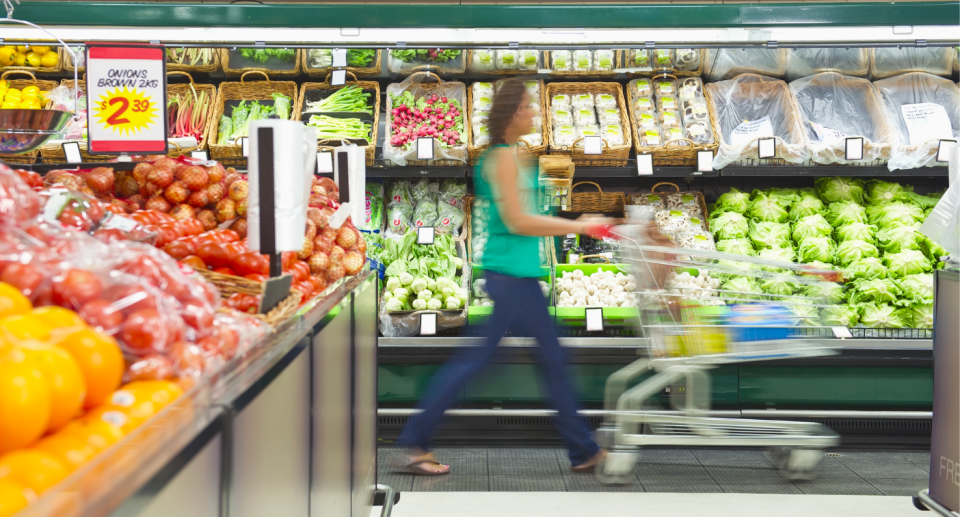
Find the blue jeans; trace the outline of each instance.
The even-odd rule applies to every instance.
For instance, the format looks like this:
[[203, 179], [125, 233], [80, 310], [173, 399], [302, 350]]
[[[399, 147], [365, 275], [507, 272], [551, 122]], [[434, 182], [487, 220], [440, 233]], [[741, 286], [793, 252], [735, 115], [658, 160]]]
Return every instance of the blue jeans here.
[[549, 316], [546, 301], [536, 278], [518, 278], [487, 271], [487, 290], [494, 303], [494, 310], [484, 332], [485, 344], [478, 347], [467, 347], [460, 351], [434, 375], [417, 407], [423, 411], [410, 419], [404, 428], [397, 443], [402, 446], [429, 450], [429, 441], [444, 412], [453, 402], [468, 380], [481, 370], [493, 354], [499, 342], [515, 317], [520, 316], [539, 343], [539, 356], [552, 403], [557, 411], [556, 426], [566, 446], [571, 463], [577, 465], [586, 462], [598, 452], [599, 446], [592, 440], [590, 426], [577, 412], [580, 406], [567, 375], [564, 354], [556, 335], [553, 322]]

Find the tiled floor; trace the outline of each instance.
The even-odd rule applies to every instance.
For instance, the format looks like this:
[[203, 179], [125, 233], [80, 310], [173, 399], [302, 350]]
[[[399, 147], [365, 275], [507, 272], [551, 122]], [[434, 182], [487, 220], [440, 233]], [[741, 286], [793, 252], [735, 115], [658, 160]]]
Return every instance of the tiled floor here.
[[799, 494], [877, 496], [913, 496], [928, 485], [929, 452], [875, 452], [832, 450], [837, 457], [825, 456], [819, 468], [817, 478], [810, 481], [793, 482], [783, 478], [761, 450], [701, 449], [643, 449], [633, 473], [633, 483], [626, 486], [604, 486], [592, 475], [569, 473], [565, 450], [556, 448], [441, 448], [436, 451], [438, 459], [453, 466], [451, 475], [436, 477], [419, 477], [393, 472], [388, 461], [397, 452], [389, 447], [381, 447], [379, 456], [378, 482], [389, 485], [402, 492], [640, 492], [673, 493]]

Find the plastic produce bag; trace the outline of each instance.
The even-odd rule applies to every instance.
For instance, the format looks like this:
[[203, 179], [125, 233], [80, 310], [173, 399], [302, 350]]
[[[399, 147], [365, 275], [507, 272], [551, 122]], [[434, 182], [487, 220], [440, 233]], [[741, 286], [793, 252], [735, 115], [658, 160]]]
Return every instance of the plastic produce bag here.
[[463, 211], [454, 205], [441, 202], [437, 204], [437, 214], [436, 227], [438, 232], [446, 234], [451, 234], [455, 236], [459, 235], [459, 230], [463, 225], [465, 217]]
[[[454, 81], [435, 83], [433, 79], [439, 80], [435, 75], [426, 73], [415, 73], [401, 83], [390, 84], [387, 88], [387, 113], [396, 108], [394, 101], [407, 92], [412, 96], [412, 102], [418, 103], [434, 94], [452, 101], [456, 104], [459, 115], [455, 118], [460, 122], [454, 126], [460, 134], [457, 145], [442, 144], [440, 139], [434, 138], [434, 159], [460, 161], [466, 163], [467, 157], [468, 128], [465, 110], [470, 108], [465, 106], [466, 90], [464, 83]], [[407, 160], [416, 160], [418, 152], [416, 141], [397, 148], [391, 142], [394, 132], [394, 117], [388, 116], [386, 120], [386, 137], [384, 141], [384, 158], [401, 166], [407, 165]]]
[[436, 226], [438, 215], [436, 202], [424, 200], [418, 203], [413, 213], [412, 218], [413, 225], [416, 227], [425, 226]]
[[872, 49], [873, 55], [871, 65], [870, 76], [874, 79], [882, 79], [910, 72], [925, 72], [940, 76], [949, 77], [953, 72], [954, 49], [950, 47], [928, 47], [920, 48], [904, 47], [902, 48], [878, 48]]
[[52, 104], [50, 109], [70, 112], [79, 115], [79, 119], [76, 117], [71, 117], [67, 125], [62, 131], [58, 138], [62, 140], [78, 140], [85, 139], [87, 135], [87, 103], [86, 96], [82, 91], [80, 92], [79, 103], [77, 97], [77, 89], [62, 85], [52, 89], [48, 98]]
[[358, 227], [358, 229], [373, 232], [379, 231], [383, 223], [384, 209], [384, 193], [383, 184], [374, 182], [366, 182], [365, 187], [365, 216], [364, 220]]
[[785, 82], [753, 74], [744, 74], [731, 80], [707, 84], [706, 88], [713, 101], [716, 123], [720, 130], [720, 143], [713, 165], [717, 170], [740, 160], [758, 159], [758, 139], [773, 136], [776, 140], [776, 157], [791, 163], [801, 163], [808, 160], [809, 156], [804, 142], [802, 125], [790, 92]]
[[716, 82], [733, 78], [742, 73], [754, 73], [771, 77], [782, 78], [785, 74], [787, 49], [709, 49], [706, 54], [703, 70], [703, 75], [711, 82]]
[[397, 203], [387, 204], [386, 218], [387, 216], [387, 231], [395, 236], [403, 236], [407, 229], [411, 224], [411, 220], [413, 213], [413, 204], [401, 202]]
[[453, 178], [446, 178], [440, 185], [439, 202], [460, 208], [463, 206], [463, 198], [467, 193], [467, 187], [466, 183], [457, 180]]
[[[920, 227], [919, 231], [930, 239], [940, 244], [955, 261], [960, 255], [960, 182], [952, 181], [949, 188]], [[955, 145], [951, 151], [950, 168], [950, 176], [955, 177], [960, 167], [960, 149]]]
[[870, 57], [870, 49], [862, 48], [801, 48], [788, 51], [786, 62], [786, 75], [788, 80], [793, 80], [823, 72], [837, 72], [848, 76], [865, 77], [869, 71]]
[[[843, 164], [886, 160], [890, 156], [893, 144], [897, 144], [897, 138], [887, 118], [879, 92], [870, 81], [829, 72], [807, 77], [790, 83], [790, 90], [794, 95], [805, 123], [804, 128], [808, 149], [814, 162], [822, 164]], [[863, 137], [863, 160], [849, 161], [845, 160], [846, 140], [850, 137]]]
[[411, 192], [414, 202], [419, 203], [423, 201], [434, 201], [435, 203], [439, 190], [439, 186], [437, 182], [432, 182], [426, 178], [422, 178], [414, 183], [411, 187]]
[[898, 136], [899, 143], [894, 148], [887, 167], [891, 170], [904, 169], [938, 165], [936, 160], [941, 139], [960, 140], [960, 90], [952, 81], [922, 72], [914, 72], [878, 81], [874, 83], [883, 99], [887, 117]]

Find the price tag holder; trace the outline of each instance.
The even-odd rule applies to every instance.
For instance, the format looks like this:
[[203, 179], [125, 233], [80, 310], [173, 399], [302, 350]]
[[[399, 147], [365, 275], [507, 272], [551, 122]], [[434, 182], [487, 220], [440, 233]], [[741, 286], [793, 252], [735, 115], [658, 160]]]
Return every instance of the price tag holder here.
[[843, 326], [835, 326], [830, 328], [836, 338], [851, 338], [853, 337], [851, 333], [847, 327]]
[[774, 158], [776, 154], [776, 140], [773, 138], [764, 138], [758, 140], [758, 157], [762, 159]]
[[863, 160], [863, 137], [850, 137], [845, 139], [845, 160], [852, 161]]
[[602, 155], [602, 140], [600, 136], [585, 136], [584, 139], [584, 155]]
[[944, 163], [948, 163], [950, 160], [950, 155], [952, 150], [957, 144], [957, 140], [940, 140], [938, 146], [937, 159], [936, 157], [937, 162]]
[[603, 332], [603, 308], [585, 308], [585, 314], [586, 330], [589, 332]]
[[332, 67], [347, 67], [347, 50], [336, 48], [332, 50]]
[[574, 264], [578, 263], [579, 258], [579, 254], [572, 253], [568, 253], [567, 259], [567, 263], [570, 264]]
[[422, 245], [433, 245], [435, 240], [435, 227], [429, 226], [421, 226], [417, 228], [417, 244]]
[[436, 334], [437, 326], [437, 313], [420, 313], [420, 335], [428, 336]]
[[132, 162], [132, 157], [126, 154], [120, 154], [117, 159], [118, 162]]
[[71, 164], [76, 163], [82, 163], [82, 156], [80, 152], [79, 143], [75, 142], [67, 142], [62, 144], [61, 143], [66, 158], [66, 162]]
[[317, 173], [324, 174], [331, 174], [334, 172], [333, 163], [333, 155], [332, 151], [321, 151], [317, 153]]
[[264, 282], [260, 306], [258, 312], [260, 314], [267, 314], [289, 296], [292, 283], [292, 275], [286, 274], [279, 277], [271, 278]]
[[249, 157], [249, 137], [241, 137], [239, 140], [241, 147], [243, 157]]
[[697, 172], [709, 172], [713, 171], [713, 163], [714, 155], [713, 151], [705, 150], [707, 151], [698, 151], [697, 156]]
[[637, 169], [638, 175], [653, 175], [653, 169], [652, 154], [637, 154]]
[[331, 86], [339, 86], [344, 85], [346, 81], [346, 70], [333, 70], [331, 76]]
[[192, 151], [191, 154], [191, 158], [207, 161], [209, 160], [209, 155], [208, 151]]
[[417, 140], [417, 160], [434, 160], [434, 137], [419, 137]]

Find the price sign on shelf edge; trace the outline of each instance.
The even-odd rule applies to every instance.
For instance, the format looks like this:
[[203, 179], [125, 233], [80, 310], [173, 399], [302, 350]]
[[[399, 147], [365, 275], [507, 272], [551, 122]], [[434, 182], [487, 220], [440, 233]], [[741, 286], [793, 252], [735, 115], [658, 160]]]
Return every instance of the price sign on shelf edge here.
[[110, 45], [93, 43], [87, 45], [86, 68], [86, 89], [88, 100], [88, 145], [90, 153], [103, 154], [165, 154], [167, 149], [166, 82], [166, 63], [164, 47], [159, 45]]

